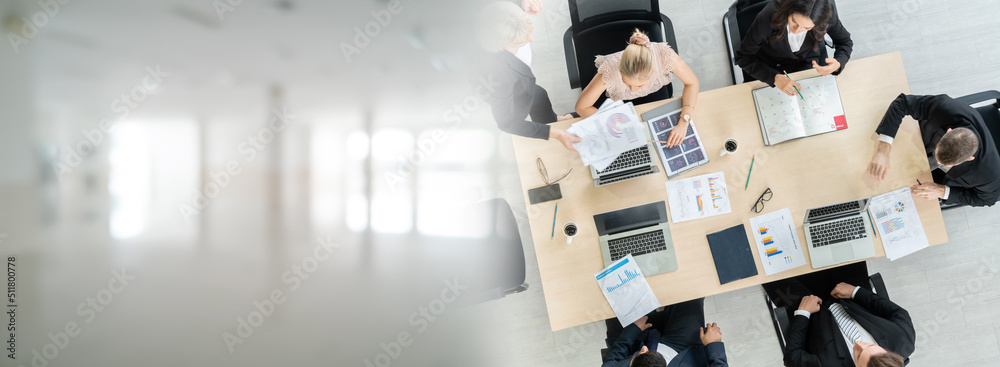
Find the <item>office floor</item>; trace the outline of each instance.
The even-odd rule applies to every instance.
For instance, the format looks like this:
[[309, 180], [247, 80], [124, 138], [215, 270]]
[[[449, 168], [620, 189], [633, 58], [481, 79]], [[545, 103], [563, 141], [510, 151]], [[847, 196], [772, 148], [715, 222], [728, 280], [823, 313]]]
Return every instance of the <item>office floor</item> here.
[[[1000, 249], [995, 238], [1000, 231], [1000, 208], [962, 208], [943, 213], [951, 241], [893, 262], [881, 258], [869, 262], [869, 271], [882, 273], [892, 299], [909, 311], [917, 331], [917, 347], [909, 366], [987, 365], [1000, 356], [1000, 262], [996, 262]], [[984, 40], [1000, 37], [1000, 6], [982, 6], [980, 1], [878, 0], [839, 0], [838, 9], [855, 42], [854, 59], [898, 50], [902, 53], [912, 93], [959, 96], [989, 89], [1000, 89], [1000, 68], [996, 68], [1000, 50]], [[524, 217], [524, 209], [515, 167], [508, 163], [500, 183], [501, 193], [522, 214], [518, 217], [526, 254], [529, 290], [483, 306], [494, 316], [500, 366], [600, 366], [600, 349], [604, 347], [605, 326], [602, 321], [552, 333], [550, 329], [535, 256]], [[706, 298], [706, 319], [720, 324], [731, 366], [781, 366], [781, 353], [758, 286]], [[721, 18], [732, 2], [724, 0], [696, 1], [661, 0], [661, 11], [673, 20], [680, 54], [699, 77], [704, 91], [731, 85]], [[547, 89], [558, 114], [571, 111], [580, 91], [569, 89], [561, 37], [570, 24], [565, 0], [545, 0], [543, 13], [535, 18], [533, 69], [540, 85]]]

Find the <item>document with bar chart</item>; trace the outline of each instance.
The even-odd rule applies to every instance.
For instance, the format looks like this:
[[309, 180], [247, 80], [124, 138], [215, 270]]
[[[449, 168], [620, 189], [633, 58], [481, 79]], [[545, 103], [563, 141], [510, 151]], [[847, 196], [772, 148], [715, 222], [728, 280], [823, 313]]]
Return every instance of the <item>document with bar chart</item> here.
[[802, 243], [799, 239], [792, 216], [788, 207], [774, 212], [750, 218], [750, 225], [765, 273], [767, 276], [795, 268], [806, 264]]
[[669, 181], [665, 183], [667, 194], [671, 221], [675, 223], [722, 214], [730, 213], [731, 210], [724, 173], [718, 172], [685, 179]]
[[873, 217], [887, 257], [892, 261], [928, 247], [929, 243], [925, 233], [919, 216], [909, 187], [904, 187], [879, 196], [873, 197], [869, 206], [869, 211]]
[[611, 264], [606, 268], [595, 275], [598, 284], [623, 327], [627, 326], [660, 306], [659, 302], [631, 254]]

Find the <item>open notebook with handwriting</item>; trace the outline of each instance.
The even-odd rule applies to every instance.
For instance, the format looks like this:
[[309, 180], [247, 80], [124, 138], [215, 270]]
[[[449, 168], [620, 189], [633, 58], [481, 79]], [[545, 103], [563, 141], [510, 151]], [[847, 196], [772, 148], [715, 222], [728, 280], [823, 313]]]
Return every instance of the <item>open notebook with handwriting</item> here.
[[770, 87], [759, 88], [752, 91], [765, 145], [772, 145], [795, 139], [846, 129], [847, 125], [844, 110], [835, 76], [829, 75], [799, 80], [801, 97], [797, 93], [792, 96], [785, 94], [776, 88]]

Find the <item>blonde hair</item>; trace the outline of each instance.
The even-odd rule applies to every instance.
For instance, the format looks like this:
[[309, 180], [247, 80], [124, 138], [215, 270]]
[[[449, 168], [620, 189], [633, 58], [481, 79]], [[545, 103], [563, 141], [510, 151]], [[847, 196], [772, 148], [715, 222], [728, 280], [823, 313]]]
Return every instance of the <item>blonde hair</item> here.
[[488, 6], [480, 13], [477, 28], [477, 37], [482, 48], [488, 52], [499, 52], [508, 47], [517, 46], [527, 43], [533, 33], [534, 23], [523, 9], [510, 2], [498, 2]]
[[648, 35], [636, 28], [629, 40], [629, 44], [625, 49], [622, 54], [619, 66], [619, 70], [623, 76], [635, 79], [647, 79], [655, 69], [654, 62], [654, 54], [652, 50], [649, 46], [649, 40]]

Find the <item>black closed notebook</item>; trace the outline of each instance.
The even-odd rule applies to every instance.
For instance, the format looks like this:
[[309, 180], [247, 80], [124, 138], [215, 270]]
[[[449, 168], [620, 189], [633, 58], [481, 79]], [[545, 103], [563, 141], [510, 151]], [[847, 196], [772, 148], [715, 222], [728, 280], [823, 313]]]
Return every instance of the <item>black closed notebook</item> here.
[[721, 285], [723, 284], [758, 275], [757, 269], [746, 233], [744, 225], [742, 224], [724, 230], [706, 235], [708, 240]]

